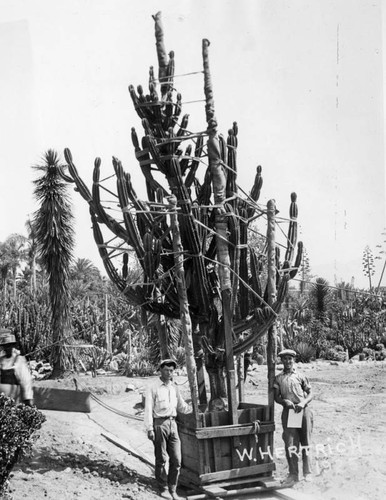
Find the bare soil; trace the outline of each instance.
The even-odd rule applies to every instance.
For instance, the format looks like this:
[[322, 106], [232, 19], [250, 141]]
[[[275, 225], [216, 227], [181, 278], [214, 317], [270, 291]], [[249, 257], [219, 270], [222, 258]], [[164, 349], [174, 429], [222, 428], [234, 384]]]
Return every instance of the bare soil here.
[[[15, 467], [10, 482], [11, 494], [14, 500], [25, 498], [54, 500], [75, 499], [93, 500], [118, 499], [150, 500], [158, 498], [153, 477], [153, 469], [148, 462], [153, 460], [152, 443], [147, 440], [141, 419], [142, 392], [155, 378], [131, 378], [108, 375], [93, 377], [77, 376], [79, 388], [91, 391], [94, 396], [91, 413], [43, 411], [47, 419], [41, 430], [32, 455]], [[338, 500], [385, 499], [386, 481], [386, 404], [384, 399], [386, 362], [370, 362], [344, 363], [316, 362], [299, 367], [308, 375], [315, 393], [312, 405], [314, 413], [313, 453], [314, 477], [312, 483], [301, 481], [293, 487], [311, 499]], [[266, 403], [266, 366], [256, 366], [249, 372], [245, 386], [245, 401]], [[287, 469], [281, 436], [280, 410], [277, 406], [275, 444], [276, 478], [286, 477]], [[43, 381], [38, 384], [74, 389], [73, 377], [58, 381]], [[104, 435], [112, 434], [131, 445], [132, 454], [111, 443]], [[187, 377], [181, 375], [175, 378], [185, 396], [189, 398]], [[135, 390], [126, 391], [128, 384]]]

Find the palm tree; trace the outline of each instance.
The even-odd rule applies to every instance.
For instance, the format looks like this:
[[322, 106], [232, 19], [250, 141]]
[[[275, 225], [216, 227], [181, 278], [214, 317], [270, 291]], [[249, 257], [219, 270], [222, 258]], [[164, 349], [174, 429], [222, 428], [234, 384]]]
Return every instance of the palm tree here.
[[43, 164], [32, 167], [43, 174], [34, 181], [35, 187], [34, 194], [36, 199], [40, 204], [40, 208], [34, 213], [33, 222], [33, 227], [38, 247], [38, 251], [42, 265], [48, 276], [50, 302], [52, 315], [53, 346], [52, 351], [53, 377], [61, 375], [66, 368], [71, 368], [70, 363], [63, 345], [64, 341], [70, 334], [69, 279], [70, 267], [73, 260], [74, 239], [73, 216], [68, 196], [68, 187], [61, 177], [59, 171], [62, 167], [58, 154], [53, 150], [49, 150], [43, 154]]
[[102, 279], [101, 274], [99, 270], [89, 259], [83, 258], [78, 258], [72, 265], [70, 269], [70, 277], [72, 284], [72, 288], [82, 290], [86, 293], [91, 290], [101, 287]]
[[13, 296], [16, 301], [16, 293], [17, 295], [16, 287], [17, 271], [21, 263], [25, 260], [26, 254], [26, 250], [25, 246], [27, 241], [26, 237], [20, 234], [14, 233], [7, 238], [5, 242], [7, 249], [6, 253], [9, 264], [9, 268], [11, 272], [12, 281], [13, 285]]
[[7, 280], [10, 268], [10, 264], [7, 253], [8, 249], [7, 245], [0, 241], [0, 274], [2, 289], [1, 314], [2, 320], [5, 312], [5, 307], [7, 296]]
[[30, 288], [34, 297], [36, 293], [36, 275], [37, 247], [37, 243], [34, 228], [32, 223], [29, 218], [25, 224], [28, 234], [28, 243], [27, 241], [28, 248], [27, 253], [28, 251], [28, 258], [31, 275], [30, 282]]

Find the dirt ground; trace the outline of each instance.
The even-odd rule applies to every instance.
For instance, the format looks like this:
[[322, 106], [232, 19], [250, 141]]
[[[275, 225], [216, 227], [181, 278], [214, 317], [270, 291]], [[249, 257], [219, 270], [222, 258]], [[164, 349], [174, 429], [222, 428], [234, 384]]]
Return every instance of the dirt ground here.
[[[70, 499], [98, 500], [105, 499], [123, 499], [150, 500], [157, 498], [152, 468], [147, 462], [153, 460], [152, 444], [146, 438], [140, 412], [141, 394], [154, 378], [130, 378], [107, 375], [94, 378], [78, 375], [79, 388], [92, 391], [97, 399], [92, 398], [91, 413], [43, 411], [47, 417], [34, 448], [33, 456], [25, 460], [15, 468], [10, 481], [11, 491], [14, 500], [25, 498], [57, 500]], [[299, 367], [308, 375], [315, 393], [312, 405], [314, 413], [313, 458], [315, 476], [312, 483], [301, 481], [293, 487], [311, 499], [338, 500], [384, 499], [386, 487], [386, 404], [384, 399], [386, 362], [367, 362], [345, 363], [315, 362]], [[266, 366], [256, 366], [249, 372], [245, 386], [245, 401], [266, 403]], [[275, 477], [284, 477], [287, 471], [281, 437], [280, 408], [276, 407], [275, 461], [276, 465]], [[38, 384], [74, 389], [73, 377], [58, 381], [43, 381]], [[130, 445], [133, 455], [110, 442], [103, 434], [116, 436]], [[187, 377], [180, 374], [176, 379], [184, 395], [189, 398]], [[125, 392], [129, 384], [133, 390]]]

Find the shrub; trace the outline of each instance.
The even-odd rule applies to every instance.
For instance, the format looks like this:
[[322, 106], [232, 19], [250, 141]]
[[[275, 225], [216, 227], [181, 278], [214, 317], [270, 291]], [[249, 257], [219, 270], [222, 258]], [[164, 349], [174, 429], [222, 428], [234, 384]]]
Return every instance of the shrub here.
[[346, 361], [346, 353], [342, 350], [337, 350], [336, 347], [342, 347], [340, 346], [336, 346], [326, 350], [325, 357], [326, 360], [339, 361]]
[[363, 348], [363, 353], [365, 354], [366, 358], [374, 358], [374, 353], [373, 349], [369, 348]]
[[36, 407], [31, 407], [20, 404], [16, 404], [14, 400], [0, 393], [0, 432], [1, 438], [0, 461], [0, 499], [6, 494], [9, 476], [14, 466], [23, 456], [27, 456], [31, 453], [33, 444], [36, 440], [38, 436], [36, 433], [41, 427], [46, 418]]
[[380, 352], [384, 349], [384, 345], [382, 343], [377, 343], [379, 344], [376, 344], [374, 349], [376, 350], [374, 351], [380, 351]]
[[315, 356], [316, 352], [315, 348], [309, 344], [305, 342], [300, 342], [296, 345], [295, 349], [298, 355], [297, 357], [299, 362], [307, 363], [311, 361]]
[[129, 377], [136, 377], [134, 376], [142, 377], [149, 376], [154, 374], [156, 370], [154, 365], [147, 358], [145, 353], [140, 353], [130, 359], [127, 355], [121, 355], [118, 367], [120, 374]]
[[112, 354], [105, 349], [98, 347], [94, 345], [92, 348], [87, 349], [83, 356], [82, 355], [82, 360], [87, 371], [90, 370], [95, 377], [98, 369], [106, 369], [113, 356]]

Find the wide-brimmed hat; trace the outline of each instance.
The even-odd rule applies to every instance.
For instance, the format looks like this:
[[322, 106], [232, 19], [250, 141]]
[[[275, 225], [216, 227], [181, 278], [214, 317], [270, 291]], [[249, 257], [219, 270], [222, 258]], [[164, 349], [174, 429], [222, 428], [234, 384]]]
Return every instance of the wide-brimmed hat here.
[[279, 354], [280, 358], [281, 357], [288, 355], [294, 357], [296, 357], [297, 353], [294, 350], [290, 349], [283, 349]]
[[16, 338], [14, 334], [12, 334], [10, 329], [4, 328], [0, 328], [0, 345], [4, 345], [9, 344], [16, 343]]
[[175, 370], [177, 368], [177, 364], [175, 360], [170, 358], [166, 359], [164, 359], [160, 361], [158, 368], [159, 369], [166, 365], [173, 365]]

